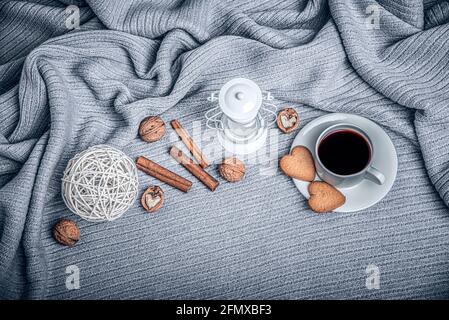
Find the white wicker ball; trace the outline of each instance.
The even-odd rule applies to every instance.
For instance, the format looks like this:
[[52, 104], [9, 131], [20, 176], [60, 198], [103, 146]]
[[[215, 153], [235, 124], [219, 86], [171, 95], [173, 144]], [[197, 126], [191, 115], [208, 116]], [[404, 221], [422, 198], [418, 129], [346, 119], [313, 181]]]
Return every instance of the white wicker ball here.
[[78, 154], [70, 160], [64, 174], [62, 181], [62, 196], [65, 203], [72, 212], [89, 221], [111, 221], [118, 218], [131, 207], [136, 198], [138, 191], [138, 178], [137, 169], [134, 161], [121, 151], [107, 145], [97, 145], [86, 150]]

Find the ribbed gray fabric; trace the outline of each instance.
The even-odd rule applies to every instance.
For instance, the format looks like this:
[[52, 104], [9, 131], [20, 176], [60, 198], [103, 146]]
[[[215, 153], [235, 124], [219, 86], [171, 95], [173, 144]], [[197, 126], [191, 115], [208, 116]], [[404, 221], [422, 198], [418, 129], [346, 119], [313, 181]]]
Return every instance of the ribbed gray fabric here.
[[[413, 0], [318, 0], [310, 1], [136, 0], [132, 1], [111, 0], [1, 1], [0, 5], [0, 298], [119, 298], [377, 298], [449, 298], [449, 117], [449, 2]], [[170, 159], [167, 150], [174, 136], [171, 129], [164, 139], [149, 146], [136, 136], [139, 122], [147, 115], [160, 114], [166, 122], [177, 117], [189, 131], [195, 121], [201, 121], [211, 105], [206, 102], [207, 96], [231, 78], [240, 76], [251, 78], [264, 89], [272, 91], [280, 106], [295, 106], [302, 117], [302, 125], [327, 112], [346, 112], [368, 117], [383, 126], [396, 145], [400, 167], [392, 191], [377, 205], [357, 213], [314, 215], [290, 179], [279, 173], [268, 177], [263, 171], [289, 150], [294, 135], [274, 135], [268, 143], [278, 151], [249, 166], [245, 180], [237, 184], [222, 183], [213, 194]], [[187, 195], [163, 184], [167, 200], [163, 210], [153, 215], [144, 214], [137, 201], [134, 207], [116, 222], [93, 224], [75, 217], [63, 204], [60, 192], [61, 175], [69, 159], [81, 150], [101, 142], [117, 146], [131, 156], [145, 155], [194, 180], [194, 187]], [[73, 248], [60, 247], [51, 237], [52, 226], [61, 216], [77, 220], [83, 239]], [[65, 7], [77, 3], [81, 14], [81, 29], [72, 32], [65, 28]], [[372, 263], [380, 268], [380, 290], [367, 290], [365, 268]], [[71, 264], [80, 268], [80, 290], [67, 290], [65, 270]], [[367, 6], [380, 6], [380, 29], [373, 29], [367, 22]], [[141, 190], [156, 180], [140, 174]]]

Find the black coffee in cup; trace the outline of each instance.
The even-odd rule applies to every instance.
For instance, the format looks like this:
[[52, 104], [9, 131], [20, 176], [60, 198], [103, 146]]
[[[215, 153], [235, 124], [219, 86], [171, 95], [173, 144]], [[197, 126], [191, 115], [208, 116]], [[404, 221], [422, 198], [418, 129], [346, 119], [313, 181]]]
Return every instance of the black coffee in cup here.
[[371, 148], [369, 143], [363, 135], [353, 130], [347, 129], [342, 129], [331, 132], [322, 139], [318, 146], [318, 156], [323, 166], [333, 173], [340, 175], [350, 175], [358, 173], [365, 169], [370, 162], [371, 158]]

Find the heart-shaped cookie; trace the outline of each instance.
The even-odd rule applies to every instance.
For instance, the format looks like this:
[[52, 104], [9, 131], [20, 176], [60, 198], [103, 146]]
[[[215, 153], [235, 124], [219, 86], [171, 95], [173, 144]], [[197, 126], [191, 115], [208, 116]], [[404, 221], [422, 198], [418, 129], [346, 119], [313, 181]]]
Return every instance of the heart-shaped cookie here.
[[341, 192], [331, 185], [325, 182], [317, 181], [310, 183], [308, 189], [310, 196], [308, 203], [311, 209], [316, 212], [319, 213], [329, 212], [334, 210], [341, 206], [345, 203], [346, 199], [344, 195]]
[[303, 146], [297, 146], [293, 148], [290, 154], [282, 157], [280, 161], [280, 168], [286, 175], [291, 177], [297, 179], [305, 181], [314, 181], [316, 173], [314, 162], [311, 152], [307, 148]]

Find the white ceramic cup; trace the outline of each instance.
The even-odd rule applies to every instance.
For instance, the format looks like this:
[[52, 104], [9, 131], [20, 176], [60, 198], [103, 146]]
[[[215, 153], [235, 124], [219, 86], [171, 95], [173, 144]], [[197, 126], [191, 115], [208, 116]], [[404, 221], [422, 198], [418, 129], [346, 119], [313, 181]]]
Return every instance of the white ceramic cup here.
[[[374, 149], [369, 135], [357, 126], [347, 123], [339, 123], [329, 127], [322, 132], [318, 138], [315, 145], [315, 165], [318, 176], [324, 181], [339, 188], [350, 188], [360, 183], [364, 179], [368, 179], [381, 186], [385, 181], [385, 176], [378, 170], [371, 165], [374, 157]], [[335, 132], [340, 130], [350, 131], [354, 131], [363, 137], [366, 141], [370, 149], [370, 158], [365, 167], [360, 171], [353, 174], [345, 175], [338, 174], [333, 172], [324, 166], [319, 157], [318, 149], [321, 143], [326, 137]]]

